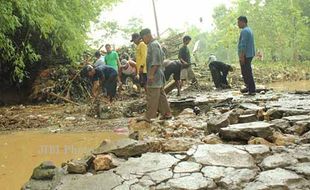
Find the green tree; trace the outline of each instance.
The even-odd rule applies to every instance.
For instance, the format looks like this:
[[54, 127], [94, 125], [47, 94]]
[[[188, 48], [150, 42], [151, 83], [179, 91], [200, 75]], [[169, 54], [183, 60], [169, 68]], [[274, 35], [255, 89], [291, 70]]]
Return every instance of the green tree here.
[[109, 20], [111, 21], [104, 21], [99, 24], [96, 29], [97, 31], [101, 31], [102, 33], [100, 37], [94, 40], [93, 44], [98, 47], [106, 42], [111, 40], [114, 36], [120, 32], [120, 27], [117, 21], [113, 20]]
[[135, 33], [139, 33], [142, 30], [143, 26], [143, 20], [141, 18], [133, 17], [129, 19], [128, 22], [127, 26], [121, 28], [123, 38], [130, 40], [129, 39], [131, 38], [131, 34]]
[[[281, 61], [295, 62], [301, 58], [310, 60], [310, 24], [309, 20], [310, 0], [240, 0], [238, 1], [234, 1], [232, 6], [228, 8], [222, 5], [214, 9], [213, 20], [214, 18], [214, 29], [209, 33], [204, 35], [204, 41], [206, 45], [204, 51], [216, 54], [221, 60], [229, 62], [236, 62], [237, 58], [236, 51], [238, 39], [240, 31], [237, 26], [237, 20], [238, 16], [243, 15], [247, 16], [249, 22], [248, 24], [252, 29], [254, 33], [256, 49], [262, 51], [266, 60], [268, 61], [276, 58]], [[197, 36], [201, 36], [201, 34], [197, 34]]]
[[95, 20], [104, 6], [108, 8], [120, 0], [17, 0], [1, 0], [0, 14], [1, 16], [0, 23], [1, 27], [0, 32], [0, 67], [1, 79], [10, 78], [14, 80], [23, 80], [28, 69], [32, 64], [37, 63], [41, 58], [41, 62], [47, 62], [52, 60], [51, 57], [59, 57], [68, 61], [73, 61], [80, 57], [80, 54], [85, 50], [86, 46], [87, 32], [90, 26], [90, 21]]

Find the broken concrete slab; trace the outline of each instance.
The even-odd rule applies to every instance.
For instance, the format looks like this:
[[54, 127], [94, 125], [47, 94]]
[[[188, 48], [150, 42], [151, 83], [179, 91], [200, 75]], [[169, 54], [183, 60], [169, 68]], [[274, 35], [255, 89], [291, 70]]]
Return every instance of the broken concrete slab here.
[[241, 103], [240, 106], [241, 108], [246, 109], [258, 111], [259, 110], [264, 109], [264, 107], [259, 106], [253, 103]]
[[235, 190], [244, 188], [247, 184], [255, 178], [258, 172], [256, 171], [258, 170], [242, 169], [231, 169], [227, 171], [225, 171], [225, 176], [217, 183], [221, 188], [226, 189], [230, 189]]
[[286, 130], [287, 133], [299, 135], [300, 136], [304, 134], [309, 131], [310, 131], [310, 120], [301, 120], [303, 121], [298, 121], [291, 127]]
[[206, 166], [202, 169], [202, 173], [203, 171], [205, 177], [210, 178], [214, 180], [218, 186], [219, 189], [242, 189], [248, 183], [253, 179], [254, 179], [258, 172], [257, 170], [245, 169], [236, 169], [231, 167], [225, 168], [227, 167], [210, 166]]
[[248, 141], [252, 136], [265, 138], [266, 139], [271, 139], [273, 134], [271, 128], [272, 124], [266, 122], [258, 121], [259, 122], [255, 122], [240, 124], [229, 125], [228, 127], [220, 129], [220, 137], [226, 140], [241, 140]]
[[297, 163], [294, 165], [287, 167], [286, 168], [286, 169], [295, 171], [296, 173], [306, 177], [309, 181], [310, 179], [310, 162], [306, 162], [302, 163]]
[[129, 158], [127, 162], [122, 163], [121, 165], [114, 169], [113, 169], [118, 175], [122, 176], [122, 178], [126, 179], [130, 179], [134, 176], [131, 175], [144, 175], [144, 174], [153, 172], [165, 169], [172, 167], [172, 165], [176, 164], [179, 160], [175, 158], [175, 157], [168, 154], [156, 153], [147, 153], [140, 156], [142, 157], [136, 158]]
[[282, 132], [288, 131], [286, 130], [292, 126], [290, 125], [289, 121], [282, 119], [275, 119], [269, 122], [274, 125], [272, 127], [277, 130], [280, 130]]
[[243, 150], [241, 150], [233, 146], [234, 145], [219, 144], [213, 145], [205, 144], [203, 145], [199, 145], [198, 144], [197, 149], [193, 154], [193, 156], [189, 159], [191, 160], [198, 163], [205, 165], [222, 166], [228, 167], [243, 168], [255, 168], [256, 166], [253, 158], [250, 154]]
[[286, 150], [288, 152], [300, 162], [310, 162], [310, 144], [303, 144], [299, 146], [293, 146], [293, 147]]
[[133, 156], [137, 156], [142, 154], [148, 152], [150, 148], [150, 144], [149, 144], [146, 142], [138, 141], [131, 139], [127, 138], [129, 139], [122, 139], [117, 141], [111, 142], [106, 142], [102, 143], [99, 147], [95, 149], [95, 150], [91, 152], [96, 155], [101, 154], [105, 154], [112, 153], [119, 157], [127, 158]]
[[295, 115], [291, 116], [283, 117], [283, 119], [288, 120], [290, 122], [295, 122], [305, 120], [310, 120], [310, 115]]
[[216, 185], [213, 180], [209, 178], [205, 178], [201, 173], [193, 173], [189, 176], [181, 177], [179, 178], [171, 179], [166, 183], [173, 189], [184, 189], [193, 190], [208, 189], [212, 189], [216, 188]]
[[195, 162], [185, 161], [178, 163], [174, 169], [174, 173], [188, 173], [199, 172], [202, 167], [202, 165]]
[[162, 182], [173, 177], [173, 173], [171, 169], [172, 168], [166, 168], [164, 169], [152, 172], [147, 174], [153, 181], [157, 183], [157, 184]]
[[264, 159], [261, 164], [261, 167], [265, 170], [277, 168], [282, 168], [293, 165], [299, 162], [298, 161], [298, 160], [291, 155], [286, 153], [282, 153], [280, 154], [276, 154], [269, 156], [265, 158]]
[[229, 124], [233, 124], [238, 122], [238, 116], [239, 116], [236, 112], [232, 111], [229, 111], [225, 113], [218, 116], [213, 117], [208, 120], [207, 123], [206, 133], [210, 134], [211, 133], [215, 133], [219, 132], [220, 129], [223, 128], [227, 127]]
[[77, 175], [68, 175], [64, 177], [61, 181], [61, 184], [54, 189], [65, 190], [88, 189], [101, 190], [112, 189], [117, 186], [122, 184], [123, 180], [124, 181], [121, 177], [117, 175], [112, 172], [108, 171], [108, 172], [101, 173], [96, 175], [89, 176]]
[[302, 136], [300, 140], [302, 143], [310, 143], [310, 131], [309, 131], [303, 135]]
[[239, 123], [245, 123], [254, 122], [258, 120], [257, 116], [255, 115], [257, 114], [248, 114], [246, 115], [240, 115], [238, 119], [239, 121]]
[[246, 151], [254, 158], [256, 163], [260, 163], [265, 157], [271, 154], [271, 151], [269, 147], [265, 145], [235, 145], [236, 148], [239, 148]]
[[261, 172], [255, 180], [247, 185], [244, 190], [250, 190], [254, 189], [259, 190], [272, 189], [276, 188], [279, 189], [309, 189], [310, 187], [310, 182], [305, 179], [301, 176], [293, 172], [284, 169], [278, 168], [275, 169]]

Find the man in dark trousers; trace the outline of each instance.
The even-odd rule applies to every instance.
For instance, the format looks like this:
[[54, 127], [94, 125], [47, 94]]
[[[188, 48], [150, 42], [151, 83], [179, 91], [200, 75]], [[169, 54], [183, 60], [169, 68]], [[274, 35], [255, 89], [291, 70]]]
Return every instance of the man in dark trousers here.
[[176, 84], [177, 90], [177, 96], [180, 96], [181, 83], [180, 80], [180, 75], [182, 67], [182, 63], [176, 60], [172, 61], [167, 60], [165, 61], [164, 62], [165, 70], [164, 72], [166, 81], [168, 81], [171, 75], [173, 74], [173, 78]]
[[93, 82], [92, 90], [92, 94], [95, 99], [98, 95], [100, 85], [104, 88], [106, 89], [107, 95], [109, 97], [109, 101], [112, 102], [116, 94], [117, 83], [118, 75], [115, 69], [109, 66], [105, 65], [101, 65], [97, 67], [94, 67], [90, 65], [85, 65], [81, 72], [82, 76], [91, 78]]
[[220, 61], [211, 61], [209, 64], [210, 72], [211, 70], [212, 79], [214, 83], [216, 88], [219, 89], [223, 89], [230, 88], [230, 87], [227, 80], [227, 76], [229, 72], [233, 71], [233, 67]]
[[242, 91], [248, 93], [248, 95], [255, 95], [256, 88], [255, 85], [252, 69], [251, 62], [253, 58], [255, 55], [254, 38], [252, 30], [247, 26], [247, 18], [244, 16], [240, 16], [238, 19], [238, 26], [241, 30], [239, 39], [238, 48], [238, 53], [241, 70], [244, 82], [246, 86], [246, 90]]

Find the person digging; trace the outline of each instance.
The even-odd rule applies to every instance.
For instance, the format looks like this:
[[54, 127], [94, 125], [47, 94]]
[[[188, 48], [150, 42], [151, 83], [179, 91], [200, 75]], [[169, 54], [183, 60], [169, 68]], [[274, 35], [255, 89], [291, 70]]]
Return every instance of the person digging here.
[[97, 67], [94, 67], [90, 65], [85, 65], [87, 66], [84, 66], [81, 72], [81, 76], [90, 78], [93, 82], [92, 89], [92, 94], [94, 99], [96, 99], [97, 98], [99, 94], [99, 90], [98, 90], [101, 85], [101, 90], [105, 89], [107, 93], [110, 103], [112, 103], [114, 96], [115, 98], [117, 85], [118, 75], [115, 69], [109, 66], [105, 65], [101, 65]]

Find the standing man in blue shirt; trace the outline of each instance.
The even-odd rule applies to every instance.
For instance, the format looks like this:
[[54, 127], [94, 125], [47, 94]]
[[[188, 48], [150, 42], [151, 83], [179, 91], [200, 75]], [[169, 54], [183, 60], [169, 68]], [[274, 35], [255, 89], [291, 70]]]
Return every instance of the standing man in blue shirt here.
[[253, 58], [255, 55], [254, 38], [252, 30], [247, 26], [247, 18], [244, 16], [240, 16], [238, 19], [238, 26], [241, 30], [239, 39], [238, 48], [238, 53], [241, 70], [244, 82], [246, 86], [246, 90], [242, 91], [244, 92], [248, 92], [248, 95], [255, 95], [256, 88], [255, 85], [252, 69], [251, 62]]

